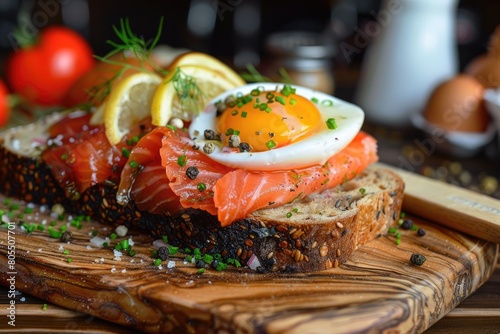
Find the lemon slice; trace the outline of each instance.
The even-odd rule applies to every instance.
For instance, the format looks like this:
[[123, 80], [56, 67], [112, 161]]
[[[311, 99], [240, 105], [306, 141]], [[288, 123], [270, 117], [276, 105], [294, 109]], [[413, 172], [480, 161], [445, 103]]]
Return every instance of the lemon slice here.
[[219, 73], [221, 75], [228, 81], [232, 82], [235, 86], [235, 87], [243, 85], [247, 83], [232, 69], [227, 65], [216, 58], [209, 55], [205, 53], [197, 52], [188, 52], [180, 55], [172, 61], [172, 63], [167, 67], [171, 71], [178, 67], [189, 66], [201, 66]]
[[170, 72], [157, 89], [153, 97], [151, 113], [152, 121], [152, 125], [161, 126], [167, 125], [171, 118], [176, 117], [186, 120], [191, 120], [193, 115], [202, 110], [208, 101], [225, 91], [241, 85], [229, 79], [225, 74], [211, 68], [201, 66], [187, 65], [183, 65], [178, 67]]
[[[141, 72], [130, 75], [119, 82], [113, 88], [107, 98], [101, 114], [104, 121], [106, 135], [111, 144], [115, 145], [129, 132], [130, 128], [145, 118], [150, 116], [153, 96], [162, 79], [159, 75], [146, 72]], [[98, 119], [99, 114], [93, 114]], [[95, 113], [100, 113], [99, 108]]]

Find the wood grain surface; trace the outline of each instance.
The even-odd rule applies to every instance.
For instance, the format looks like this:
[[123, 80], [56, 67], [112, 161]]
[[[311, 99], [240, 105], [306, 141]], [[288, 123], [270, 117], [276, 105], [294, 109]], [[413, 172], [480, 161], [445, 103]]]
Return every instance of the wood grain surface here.
[[[382, 236], [358, 249], [347, 263], [336, 269], [305, 274], [258, 274], [248, 269], [231, 267], [221, 272], [209, 268], [201, 275], [193, 264], [184, 262], [184, 254], [173, 257], [175, 268], [167, 268], [168, 260], [159, 267], [153, 266], [152, 239], [131, 230], [126, 238], [132, 237], [136, 253], [135, 257], [123, 256], [118, 260], [111, 249], [122, 237], [112, 241], [110, 247], [98, 248], [89, 242], [93, 230], [98, 231], [98, 236], [107, 236], [112, 232], [110, 228], [93, 222], [84, 222], [81, 229], [59, 220], [57, 226], [66, 224], [75, 238], [67, 244], [48, 236], [48, 232], [35, 229], [28, 235], [17, 226], [15, 230], [0, 228], [0, 283], [9, 287], [7, 279], [15, 275], [15, 288], [23, 293], [89, 316], [146, 332], [251, 333], [421, 333], [448, 313], [490, 277], [497, 261], [498, 245], [461, 234], [417, 218], [413, 217], [415, 223], [426, 230], [426, 235], [420, 238], [415, 231], [398, 230], [401, 234], [401, 243], [397, 245], [395, 235]], [[8, 260], [9, 231], [15, 231], [15, 265], [9, 269]], [[36, 212], [22, 215], [22, 220], [41, 224], [47, 216]], [[421, 266], [413, 265], [409, 260], [412, 253], [424, 254], [428, 260]], [[17, 321], [22, 322], [23, 307], [18, 303]], [[6, 308], [0, 311], [4, 329], [6, 324]], [[17, 212], [24, 212], [21, 205]]]
[[443, 225], [470, 235], [496, 243], [500, 243], [500, 200], [450, 184], [443, 182], [438, 182], [427, 177], [392, 167], [386, 164], [378, 163], [378, 165], [391, 169], [402, 177], [405, 183], [405, 193], [403, 205], [403, 209]]

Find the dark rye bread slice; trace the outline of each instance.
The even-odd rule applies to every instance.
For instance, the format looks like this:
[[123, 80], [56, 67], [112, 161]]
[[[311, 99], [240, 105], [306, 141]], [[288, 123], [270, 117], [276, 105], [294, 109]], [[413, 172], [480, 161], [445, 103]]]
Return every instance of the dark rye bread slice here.
[[401, 178], [393, 172], [375, 165], [368, 168], [354, 179], [335, 188], [277, 208], [259, 210], [223, 229], [215, 217], [201, 210], [188, 209], [176, 216], [164, 215], [155, 215], [137, 210], [132, 202], [124, 207], [116, 203], [116, 185], [107, 183], [95, 185], [84, 192], [78, 201], [67, 200], [51, 174], [50, 169], [39, 157], [43, 147], [33, 148], [31, 141], [41, 142], [45, 138], [48, 124], [59, 119], [56, 115], [32, 125], [11, 129], [0, 134], [0, 159], [3, 163], [0, 169], [0, 192], [32, 203], [51, 205], [59, 203], [72, 213], [89, 215], [95, 220], [112, 225], [123, 224], [147, 232], [156, 239], [167, 235], [170, 244], [183, 248], [200, 249], [202, 253], [219, 254], [224, 258], [236, 258], [243, 264], [251, 263], [253, 267], [262, 272], [301, 272], [321, 270], [335, 267], [345, 262], [357, 247], [387, 232], [399, 217], [403, 196], [404, 184]]

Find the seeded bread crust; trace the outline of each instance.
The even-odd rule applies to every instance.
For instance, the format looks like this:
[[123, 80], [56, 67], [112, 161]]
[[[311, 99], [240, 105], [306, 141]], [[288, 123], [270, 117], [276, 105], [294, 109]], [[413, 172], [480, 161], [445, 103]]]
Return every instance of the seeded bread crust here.
[[[200, 249], [202, 253], [221, 254], [223, 258], [236, 258], [243, 264], [251, 263], [259, 272], [303, 272], [323, 270], [335, 267], [345, 262], [357, 247], [386, 233], [399, 217], [404, 191], [404, 182], [395, 172], [374, 165], [369, 167], [354, 179], [337, 187], [278, 208], [261, 209], [227, 227], [221, 227], [216, 217], [200, 210], [188, 209], [176, 216], [151, 214], [139, 211], [132, 202], [125, 207], [116, 203], [117, 186], [112, 184], [98, 184], [85, 191], [78, 201], [67, 200], [52, 175], [49, 166], [40, 159], [41, 147], [34, 149], [26, 141], [44, 137], [49, 123], [57, 121], [59, 117], [51, 116], [26, 127], [11, 129], [0, 134], [0, 193], [34, 203], [48, 205], [61, 204], [71, 213], [89, 215], [95, 220], [112, 225], [126, 224], [130, 227], [145, 231], [155, 238], [167, 236], [170, 244], [183, 248]], [[31, 131], [27, 138], [22, 134]]]

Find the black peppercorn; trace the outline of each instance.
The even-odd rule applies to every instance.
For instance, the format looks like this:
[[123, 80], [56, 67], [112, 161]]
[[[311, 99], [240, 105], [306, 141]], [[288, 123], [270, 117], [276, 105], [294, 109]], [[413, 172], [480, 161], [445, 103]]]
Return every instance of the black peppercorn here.
[[426, 233], [424, 229], [423, 228], [419, 228], [417, 231], [417, 235], [420, 236], [424, 236]]
[[211, 265], [213, 265], [211, 266], [215, 269], [217, 269], [218, 265], [219, 265], [219, 261], [218, 260], [214, 260]]
[[169, 258], [170, 253], [169, 248], [165, 246], [162, 246], [158, 248], [156, 255], [160, 260], [165, 261]]
[[198, 176], [199, 172], [198, 168], [194, 166], [189, 166], [186, 171], [186, 175], [189, 179], [194, 180]]
[[239, 144], [239, 148], [240, 152], [247, 152], [251, 151], [251, 147], [248, 143], [244, 142], [243, 142]]
[[410, 219], [405, 219], [402, 224], [401, 226], [403, 230], [409, 230], [411, 229], [413, 225], [413, 221]]
[[69, 242], [73, 240], [73, 236], [71, 232], [67, 231], [65, 231], [61, 236], [61, 238], [60, 238], [62, 242]]
[[205, 139], [210, 140], [214, 140], [215, 138], [215, 133], [214, 131], [210, 129], [206, 129], [204, 132], [204, 135]]
[[423, 264], [426, 260], [425, 256], [421, 254], [415, 253], [411, 255], [410, 260], [413, 264], [420, 266], [423, 265]]
[[204, 268], [206, 264], [205, 261], [202, 260], [202, 259], [198, 259], [200, 260], [197, 260], [195, 265], [196, 265], [197, 268]]

